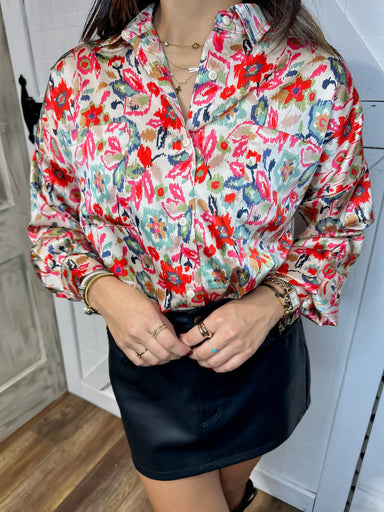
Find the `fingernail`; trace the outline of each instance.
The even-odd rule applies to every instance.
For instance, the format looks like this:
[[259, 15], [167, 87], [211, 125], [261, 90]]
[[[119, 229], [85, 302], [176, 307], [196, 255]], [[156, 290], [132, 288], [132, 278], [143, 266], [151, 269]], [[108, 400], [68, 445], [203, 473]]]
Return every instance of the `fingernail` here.
[[188, 356], [192, 355], [193, 354], [193, 350], [192, 349], [188, 352]]

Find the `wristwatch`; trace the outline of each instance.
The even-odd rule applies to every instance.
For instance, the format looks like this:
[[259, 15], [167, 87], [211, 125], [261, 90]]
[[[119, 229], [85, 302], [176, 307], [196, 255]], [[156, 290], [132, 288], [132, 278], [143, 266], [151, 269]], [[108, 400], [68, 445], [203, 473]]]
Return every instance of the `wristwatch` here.
[[[278, 299], [281, 303], [284, 309], [284, 317], [280, 320], [279, 325], [280, 332], [282, 332], [286, 326], [291, 324], [298, 316], [298, 312], [301, 304], [296, 290], [294, 286], [282, 279], [274, 276], [266, 278], [261, 284], [272, 289]], [[280, 286], [284, 290], [283, 294], [275, 287], [269, 283], [274, 283]]]

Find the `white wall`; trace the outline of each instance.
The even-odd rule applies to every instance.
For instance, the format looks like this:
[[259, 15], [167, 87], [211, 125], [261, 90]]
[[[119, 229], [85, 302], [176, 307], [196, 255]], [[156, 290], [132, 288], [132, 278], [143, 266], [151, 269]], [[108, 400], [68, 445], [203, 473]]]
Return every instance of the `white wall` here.
[[365, 44], [370, 50], [373, 55], [384, 71], [384, 0], [369, 0], [365, 1], [359, 0], [336, 0], [337, 3], [361, 37]]

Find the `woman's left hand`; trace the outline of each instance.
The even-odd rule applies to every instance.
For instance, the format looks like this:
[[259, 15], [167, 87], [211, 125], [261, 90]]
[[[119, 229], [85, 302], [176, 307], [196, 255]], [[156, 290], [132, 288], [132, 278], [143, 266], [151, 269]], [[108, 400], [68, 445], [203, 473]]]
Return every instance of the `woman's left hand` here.
[[[262, 344], [272, 327], [277, 323], [284, 313], [283, 307], [271, 289], [261, 286], [239, 300], [235, 300], [223, 305], [214, 311], [204, 320], [204, 324], [213, 335], [210, 339], [193, 349], [193, 354], [189, 357], [196, 360], [203, 367], [211, 368], [217, 372], [227, 372], [236, 369], [252, 356]], [[192, 347], [202, 342], [203, 337], [197, 324], [189, 331], [179, 336], [182, 342]]]

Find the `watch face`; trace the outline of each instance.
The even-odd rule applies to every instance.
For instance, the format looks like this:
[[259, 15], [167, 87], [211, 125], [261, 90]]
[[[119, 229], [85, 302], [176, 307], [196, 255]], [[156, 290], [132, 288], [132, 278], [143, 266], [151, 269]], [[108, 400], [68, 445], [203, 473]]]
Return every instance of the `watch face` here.
[[289, 294], [293, 310], [296, 310], [300, 305], [300, 303], [297, 292], [294, 290], [292, 290]]

